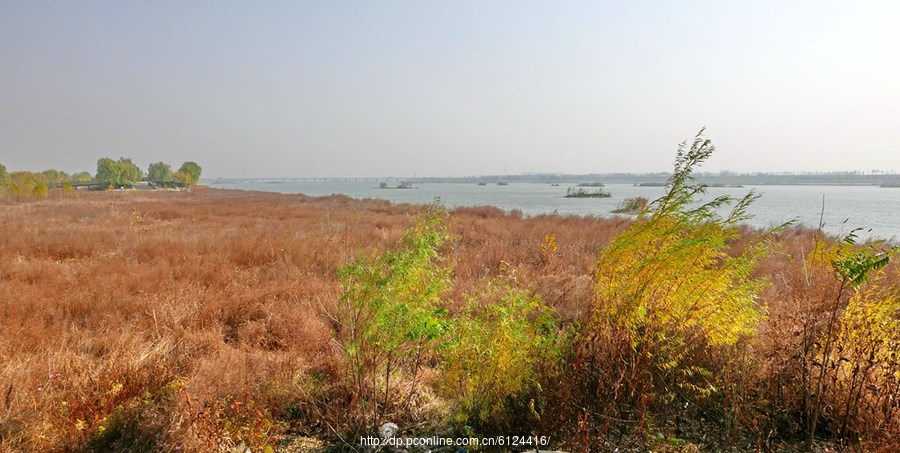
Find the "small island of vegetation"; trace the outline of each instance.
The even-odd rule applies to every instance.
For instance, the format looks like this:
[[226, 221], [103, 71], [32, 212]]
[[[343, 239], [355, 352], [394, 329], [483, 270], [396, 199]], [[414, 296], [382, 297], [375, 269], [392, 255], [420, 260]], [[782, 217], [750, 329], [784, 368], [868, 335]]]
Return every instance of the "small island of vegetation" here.
[[581, 188], [570, 187], [567, 191], [565, 198], [607, 198], [611, 197], [611, 193], [601, 189], [593, 190], [588, 190]]
[[636, 215], [648, 208], [648, 199], [641, 197], [632, 197], [624, 199], [614, 210], [610, 212], [618, 214], [631, 214]]
[[380, 189], [414, 189], [418, 187], [413, 186], [412, 183], [404, 181], [399, 184], [395, 186], [389, 186], [386, 182], [382, 182], [378, 185]]

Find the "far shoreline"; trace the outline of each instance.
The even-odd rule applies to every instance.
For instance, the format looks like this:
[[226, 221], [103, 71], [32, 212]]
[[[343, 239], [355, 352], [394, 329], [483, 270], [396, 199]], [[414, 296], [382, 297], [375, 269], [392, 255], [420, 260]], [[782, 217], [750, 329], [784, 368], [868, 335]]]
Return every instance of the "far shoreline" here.
[[[291, 184], [261, 184], [254, 179], [246, 182], [222, 185], [202, 181], [207, 187], [226, 190], [245, 190], [276, 193], [302, 193], [308, 196], [339, 194], [358, 199], [370, 198], [401, 203], [427, 204], [438, 196], [448, 208], [487, 206], [497, 208], [508, 213], [519, 211], [524, 218], [546, 215], [610, 218], [617, 216], [629, 218], [634, 216], [612, 213], [617, 204], [628, 197], [641, 196], [651, 201], [657, 198], [663, 187], [638, 187], [624, 183], [613, 183], [607, 186], [613, 197], [605, 199], [564, 198], [567, 184], [556, 185], [544, 183], [511, 183], [507, 186], [481, 185], [457, 182], [437, 183], [422, 183], [418, 191], [386, 191], [371, 187], [372, 181], [356, 181], [338, 182], [322, 181]], [[763, 195], [750, 221], [743, 223], [749, 227], [764, 230], [797, 218], [803, 227], [814, 230], [818, 228], [823, 193], [816, 191], [816, 186], [827, 192], [841, 191], [840, 187], [848, 187], [853, 195], [849, 201], [835, 198], [836, 193], [828, 194], [826, 201], [826, 233], [833, 237], [842, 237], [853, 229], [859, 227], [865, 240], [885, 240], [895, 243], [900, 242], [900, 225], [887, 214], [881, 202], [892, 202], [891, 190], [865, 185], [772, 185], [763, 186], [723, 187], [708, 187], [710, 197], [728, 193], [737, 197], [755, 189]], [[446, 187], [459, 193], [439, 193], [439, 187]], [[759, 208], [767, 202], [775, 206], [776, 210]], [[527, 193], [516, 193], [517, 185]], [[794, 205], [796, 196], [804, 198]]]
[[[529, 219], [542, 218], [563, 220], [570, 218], [605, 220], [614, 220], [618, 219], [630, 222], [637, 218], [637, 214], [627, 213], [616, 213], [611, 211], [603, 215], [592, 213], [564, 213], [560, 212], [538, 213], [527, 213], [517, 208], [510, 209], [495, 205], [485, 204], [456, 204], [454, 205], [445, 205], [451, 212], [461, 209], [485, 209], [496, 210], [503, 215], [525, 220]], [[215, 187], [202, 184], [194, 188], [206, 191], [240, 192], [263, 195], [274, 194], [285, 196], [300, 196], [315, 199], [327, 198], [336, 196], [343, 197], [359, 202], [365, 202], [371, 200], [381, 203], [387, 203], [391, 206], [423, 208], [429, 203], [421, 202], [403, 202], [381, 197], [359, 197], [343, 193], [336, 193], [320, 195], [297, 192], [285, 192], [223, 187]], [[890, 244], [900, 244], [898, 236], [881, 236], [862, 237], [865, 242], [878, 241], [884, 241]], [[760, 232], [773, 228], [778, 225], [758, 225], [742, 222], [740, 225], [743, 230]], [[800, 231], [809, 232], [817, 231], [818, 227], [800, 222], [790, 225]], [[834, 240], [839, 240], [844, 234], [825, 230], [825, 236]], [[754, 187], [744, 187], [737, 189], [749, 191]], [[712, 189], [730, 189], [720, 187]]]

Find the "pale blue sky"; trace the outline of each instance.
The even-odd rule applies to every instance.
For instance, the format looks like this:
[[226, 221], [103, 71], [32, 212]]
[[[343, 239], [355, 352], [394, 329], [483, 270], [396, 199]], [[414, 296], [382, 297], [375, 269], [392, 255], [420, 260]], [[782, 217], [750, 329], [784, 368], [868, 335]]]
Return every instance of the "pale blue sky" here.
[[705, 125], [719, 150], [705, 170], [765, 171], [900, 170], [900, 2], [701, 1], [545, 2], [504, 1], [254, 2], [0, 1], [0, 161], [11, 169], [93, 170], [99, 157], [131, 157], [144, 169], [150, 162], [196, 160], [204, 167], [204, 176], [457, 176], [509, 172], [637, 172], [669, 170], [677, 144]]

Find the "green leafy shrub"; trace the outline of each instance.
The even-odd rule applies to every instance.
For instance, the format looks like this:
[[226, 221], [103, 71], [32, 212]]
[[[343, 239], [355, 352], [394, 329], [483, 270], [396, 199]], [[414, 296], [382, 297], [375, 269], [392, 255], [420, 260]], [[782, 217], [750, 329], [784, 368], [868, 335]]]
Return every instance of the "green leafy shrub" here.
[[[445, 223], [447, 212], [435, 204], [404, 234], [397, 249], [378, 254], [366, 254], [340, 269], [340, 281], [344, 289], [337, 317], [339, 326], [338, 337], [346, 354], [348, 375], [358, 413], [350, 423], [360, 430], [374, 427], [389, 417], [403, 417], [404, 409], [408, 409], [419, 371], [433, 353], [449, 322], [441, 299], [450, 286], [451, 267], [440, 255], [439, 250], [448, 238]], [[409, 390], [400, 394], [404, 379]]]

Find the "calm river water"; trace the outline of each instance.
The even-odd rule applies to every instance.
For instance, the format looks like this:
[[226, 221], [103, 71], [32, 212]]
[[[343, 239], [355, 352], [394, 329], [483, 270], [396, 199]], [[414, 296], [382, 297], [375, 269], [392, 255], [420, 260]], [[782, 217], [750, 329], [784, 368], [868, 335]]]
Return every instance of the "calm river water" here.
[[[604, 189], [612, 194], [612, 198], [563, 198], [570, 184], [562, 183], [558, 186], [542, 183], [510, 183], [504, 186], [493, 184], [482, 186], [472, 183], [417, 183], [415, 189], [379, 189], [376, 182], [279, 182], [248, 181], [223, 184], [208, 184], [213, 187], [286, 193], [301, 193], [314, 196], [340, 194], [358, 198], [377, 198], [404, 203], [428, 203], [439, 197], [447, 207], [488, 205], [507, 210], [519, 210], [527, 216], [543, 214], [611, 216], [611, 212], [624, 198], [640, 196], [653, 200], [663, 194], [663, 187], [640, 187], [624, 184], [609, 184]], [[782, 186], [766, 185], [757, 187], [747, 186], [740, 188], [709, 188], [708, 197], [727, 194], [740, 198], [752, 188], [763, 195], [749, 210], [755, 216], [749, 223], [754, 226], [769, 227], [794, 219], [807, 226], [816, 227], [821, 219], [823, 195], [825, 200], [824, 218], [825, 228], [829, 233], [841, 235], [855, 228], [865, 228], [862, 237], [888, 239], [900, 243], [900, 188], [881, 188], [873, 186]]]

